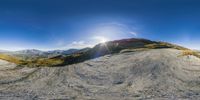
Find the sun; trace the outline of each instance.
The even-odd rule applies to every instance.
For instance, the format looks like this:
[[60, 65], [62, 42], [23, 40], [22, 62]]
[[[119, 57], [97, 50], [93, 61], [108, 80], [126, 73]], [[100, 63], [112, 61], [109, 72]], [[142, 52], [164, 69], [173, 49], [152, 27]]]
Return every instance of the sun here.
[[100, 39], [100, 43], [104, 43], [108, 41], [109, 40], [103, 37]]
[[101, 36], [95, 36], [94, 39], [95, 39], [100, 43], [104, 43], [108, 41], [109, 41], [109, 39], [105, 37]]

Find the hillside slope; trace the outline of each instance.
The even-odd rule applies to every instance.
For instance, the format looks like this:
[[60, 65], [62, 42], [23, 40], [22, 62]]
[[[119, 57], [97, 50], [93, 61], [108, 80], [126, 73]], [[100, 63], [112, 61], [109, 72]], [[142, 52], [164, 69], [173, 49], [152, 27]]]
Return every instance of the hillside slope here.
[[118, 53], [112, 55], [108, 55], [82, 62], [82, 63], [75, 64], [62, 67], [51, 67], [29, 68], [25, 67], [19, 68], [18, 67], [14, 68], [12, 67], [4, 69], [0, 68], [0, 99], [58, 99], [81, 100], [136, 100], [142, 99], [167, 100], [178, 99], [182, 100], [186, 99], [198, 100], [200, 97], [200, 59], [194, 56], [178, 56], [183, 52], [175, 49], [152, 49], [152, 50]]
[[[0, 59], [6, 60], [10, 62], [14, 63], [20, 66], [39, 67], [43, 66], [48, 67], [62, 66], [67, 65], [79, 63], [87, 60], [92, 59], [103, 56], [105, 55], [118, 53], [124, 50], [131, 49], [129, 50], [138, 49], [147, 49], [145, 50], [152, 49], [171, 48], [173, 48], [179, 50], [188, 50], [188, 49], [183, 47], [168, 43], [165, 42], [153, 41], [145, 39], [135, 38], [129, 38], [131, 39], [126, 39], [110, 41], [103, 43], [98, 44], [92, 48], [87, 48], [79, 50], [66, 50], [66, 52], [71, 52], [70, 54], [64, 53], [58, 53], [58, 54], [54, 52], [44, 52], [36, 50], [25, 50], [18, 54], [12, 53], [14, 52], [9, 52], [5, 54], [3, 53], [1, 54], [0, 52]], [[63, 52], [65, 51], [60, 51]], [[48, 53], [47, 55], [45, 54]]]

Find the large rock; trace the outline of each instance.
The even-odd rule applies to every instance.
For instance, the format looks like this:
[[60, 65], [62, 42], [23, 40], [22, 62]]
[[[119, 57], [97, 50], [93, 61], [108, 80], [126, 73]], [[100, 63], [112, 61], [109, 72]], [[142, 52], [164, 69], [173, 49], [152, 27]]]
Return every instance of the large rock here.
[[192, 56], [188, 56], [184, 57], [180, 56], [181, 51], [173, 49], [156, 49], [154, 50], [142, 51], [122, 53], [112, 55], [108, 55], [98, 58], [90, 60], [77, 64], [67, 66], [63, 67], [59, 67], [31, 68], [19, 68], [7, 70], [7, 73], [0, 74], [0, 77], [11, 74], [16, 73], [10, 80], [16, 79], [16, 81], [8, 82], [0, 83], [0, 99], [53, 99], [86, 100], [124, 100], [151, 99], [158, 100], [162, 99], [165, 100], [178, 99], [182, 100], [185, 99], [189, 99], [198, 100], [200, 97], [200, 59], [196, 57]]
[[9, 61], [1, 60], [0, 58], [0, 70], [4, 70], [11, 69], [16, 67], [16, 64], [8, 62]]

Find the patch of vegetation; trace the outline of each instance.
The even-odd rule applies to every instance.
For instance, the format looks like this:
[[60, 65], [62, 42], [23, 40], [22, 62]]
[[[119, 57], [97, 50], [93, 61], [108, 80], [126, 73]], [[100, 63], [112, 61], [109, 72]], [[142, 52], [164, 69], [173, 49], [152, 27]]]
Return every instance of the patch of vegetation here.
[[151, 49], [155, 49], [168, 48], [173, 48], [179, 50], [188, 50], [188, 49], [180, 46], [168, 43], [164, 42], [158, 42], [154, 43], [145, 45], [145, 47]]
[[153, 44], [149, 44], [145, 45], [146, 48], [151, 49], [164, 48], [169, 48], [169, 46], [164, 44], [154, 43]]
[[181, 55], [179, 56], [192, 56], [190, 55], [195, 56], [199, 58], [200, 58], [200, 54], [198, 52], [191, 50], [187, 49], [189, 50], [183, 50]]
[[22, 60], [18, 58], [8, 55], [4, 54], [0, 54], [0, 59], [5, 60], [9, 62], [12, 62], [13, 63], [22, 65], [26, 63]]
[[33, 67], [40, 66], [54, 66], [62, 64], [64, 61], [61, 59], [56, 59], [42, 58], [36, 58], [38, 59], [34, 58], [30, 59], [29, 57], [29, 60], [23, 60], [18, 57], [16, 57], [9, 55], [4, 54], [0, 54], [0, 59], [5, 60], [9, 62], [14, 63], [18, 65], [25, 66]]
[[120, 51], [120, 53], [135, 52], [140, 51], [146, 51], [151, 49], [145, 48], [139, 48], [137, 49], [125, 49]]
[[26, 64], [24, 65], [31, 67], [40, 67], [41, 66], [46, 67], [50, 67], [55, 66], [62, 65], [64, 61], [61, 59], [52, 59], [44, 58], [40, 58], [36, 60], [32, 60], [26, 61]]

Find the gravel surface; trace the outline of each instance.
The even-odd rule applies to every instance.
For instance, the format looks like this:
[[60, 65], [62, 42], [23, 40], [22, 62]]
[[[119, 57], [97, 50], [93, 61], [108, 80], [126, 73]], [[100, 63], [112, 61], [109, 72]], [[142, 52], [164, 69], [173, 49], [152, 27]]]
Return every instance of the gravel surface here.
[[121, 53], [112, 55], [108, 55], [98, 58], [90, 60], [77, 64], [60, 67], [27, 68], [20, 68], [16, 67], [16, 65], [0, 60], [0, 99], [20, 100], [43, 99], [53, 99], [76, 100], [141, 100], [145, 99], [156, 100], [199, 100], [200, 96], [200, 59], [196, 57], [192, 56], [180, 57], [181, 51], [173, 49], [155, 49], [157, 50], [139, 51], [135, 52]]

